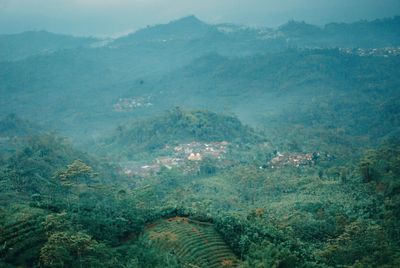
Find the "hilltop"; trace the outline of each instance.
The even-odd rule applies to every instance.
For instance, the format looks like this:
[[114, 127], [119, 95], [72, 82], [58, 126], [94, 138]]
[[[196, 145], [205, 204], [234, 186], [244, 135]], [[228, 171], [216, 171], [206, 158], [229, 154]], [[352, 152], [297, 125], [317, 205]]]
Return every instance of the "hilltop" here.
[[118, 127], [113, 136], [105, 140], [102, 151], [113, 152], [119, 151], [122, 154], [134, 156], [135, 153], [154, 152], [161, 149], [167, 145], [177, 145], [183, 143], [196, 141], [205, 142], [226, 142], [240, 144], [261, 142], [265, 140], [261, 135], [251, 128], [242, 124], [235, 116], [223, 115], [207, 111], [186, 111], [179, 108], [175, 108], [162, 115], [143, 120], [138, 120], [123, 126]]
[[184, 39], [188, 40], [193, 39], [198, 39], [204, 37], [206, 33], [212, 29], [212, 26], [201, 21], [195, 16], [188, 16], [168, 23], [153, 26], [149, 26], [146, 28], [138, 30], [138, 31], [117, 39], [110, 45], [115, 46], [122, 46], [133, 45], [137, 42], [145, 41], [150, 42], [165, 42], [170, 41], [176, 39]]
[[378, 19], [371, 21], [359, 21], [351, 23], [330, 23], [320, 27], [303, 22], [297, 21], [290, 21], [276, 29], [280, 32], [288, 39], [289, 46], [316, 48], [314, 47], [325, 48], [341, 47], [352, 48], [359, 47], [364, 48], [395, 47], [399, 45], [400, 37], [400, 16], [396, 16], [392, 18]]

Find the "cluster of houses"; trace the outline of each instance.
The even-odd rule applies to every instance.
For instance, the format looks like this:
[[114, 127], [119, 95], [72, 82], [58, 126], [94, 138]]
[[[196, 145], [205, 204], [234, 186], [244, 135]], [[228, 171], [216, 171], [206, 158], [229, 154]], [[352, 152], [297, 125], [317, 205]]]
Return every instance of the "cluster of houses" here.
[[360, 48], [356, 49], [346, 48], [340, 48], [340, 51], [343, 53], [361, 56], [379, 56], [383, 57], [398, 56], [400, 55], [400, 47], [386, 47], [384, 48]]
[[123, 172], [128, 177], [134, 176], [145, 177], [152, 176], [163, 168], [171, 169], [175, 167], [183, 168], [183, 171], [188, 173], [197, 170], [200, 162], [207, 158], [215, 159], [217, 161], [222, 160], [227, 152], [228, 142], [224, 141], [220, 142], [211, 142], [207, 143], [194, 141], [196, 142], [187, 143], [172, 147], [173, 146], [166, 145], [163, 151], [167, 156], [156, 157], [151, 164], [141, 165], [132, 162], [124, 167]]
[[[123, 172], [126, 176], [131, 177], [136, 176], [144, 178], [154, 175], [163, 168], [171, 169], [174, 168], [180, 168], [183, 173], [192, 173], [199, 169], [200, 163], [206, 158], [211, 159], [217, 163], [223, 164], [228, 147], [229, 143], [225, 141], [219, 142], [211, 142], [207, 143], [194, 141], [196, 142], [181, 144], [174, 146], [166, 145], [163, 151], [163, 156], [157, 157], [150, 164], [130, 163], [126, 164]], [[317, 160], [328, 160], [332, 157], [328, 154], [312, 153], [288, 152], [282, 152], [275, 151], [274, 156], [264, 165], [259, 168], [263, 169], [265, 168], [276, 169], [290, 167], [300, 168], [306, 166], [311, 166], [316, 164]]]
[[137, 108], [148, 107], [154, 105], [150, 102], [150, 98], [140, 97], [136, 98], [120, 98], [113, 106], [113, 110], [117, 112], [122, 112], [131, 111]]
[[174, 153], [176, 156], [186, 158], [191, 161], [201, 161], [205, 157], [220, 159], [226, 154], [229, 143], [225, 141], [220, 142], [212, 142], [208, 143], [198, 142], [193, 142], [185, 144], [181, 144], [173, 148]]
[[274, 157], [269, 161], [267, 166], [272, 169], [276, 168], [289, 167], [287, 166], [298, 167], [296, 168], [303, 166], [311, 165], [315, 164], [315, 161], [318, 157], [318, 153], [283, 153], [277, 152], [275, 157]]

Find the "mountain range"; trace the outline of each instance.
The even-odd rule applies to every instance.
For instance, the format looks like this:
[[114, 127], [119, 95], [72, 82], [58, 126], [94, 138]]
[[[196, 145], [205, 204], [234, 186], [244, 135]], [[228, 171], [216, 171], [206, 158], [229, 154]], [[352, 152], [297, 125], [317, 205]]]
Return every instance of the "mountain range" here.
[[[292, 118], [297, 122], [301, 122], [300, 115], [306, 115], [311, 110], [316, 111], [321, 103], [332, 104], [332, 109], [343, 109], [344, 114], [356, 108], [370, 107], [372, 115], [385, 104], [398, 101], [398, 73], [400, 37], [400, 17], [350, 23], [333, 23], [320, 27], [300, 22], [291, 21], [276, 29], [266, 28], [254, 28], [229, 24], [210, 25], [190, 16], [166, 24], [151, 26], [117, 39], [104, 39], [59, 35], [46, 32], [31, 32], [0, 36], [0, 112], [4, 114], [13, 113], [74, 137], [94, 138], [135, 116], [148, 116], [179, 106], [190, 109], [208, 109], [236, 114], [247, 123], [264, 127], [272, 122], [280, 122], [280, 118]], [[355, 101], [337, 107], [331, 103], [348, 98]], [[387, 102], [386, 96], [390, 96], [391, 101]]]
[[[150, 26], [119, 38], [109, 39], [90, 37], [80, 37], [56, 34], [43, 31], [31, 31], [18, 34], [0, 35], [0, 61], [19, 60], [34, 55], [51, 53], [60, 50], [102, 46], [112, 48], [119, 48], [128, 46], [155, 45], [165, 43], [172, 45], [179, 43], [189, 42], [193, 46], [193, 42], [202, 45], [208, 44], [210, 51], [239, 54], [261, 52], [265, 49], [284, 49], [288, 47], [317, 48], [331, 48], [335, 47], [358, 48], [394, 47], [400, 44], [400, 16], [372, 21], [360, 21], [352, 23], [331, 23], [321, 27], [297, 21], [290, 21], [276, 29], [265, 27], [254, 28], [241, 25], [229, 24], [208, 24], [193, 16], [188, 16], [165, 24]], [[231, 46], [238, 49], [234, 52], [227, 49]]]

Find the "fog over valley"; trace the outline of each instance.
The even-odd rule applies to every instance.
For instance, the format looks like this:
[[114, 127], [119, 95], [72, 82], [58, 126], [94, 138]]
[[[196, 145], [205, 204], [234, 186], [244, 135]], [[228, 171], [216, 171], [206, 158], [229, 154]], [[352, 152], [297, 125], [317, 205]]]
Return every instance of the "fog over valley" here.
[[398, 1], [238, 1], [107, 1], [0, 0], [0, 267], [301, 267], [400, 267], [400, 221], [400, 5]]

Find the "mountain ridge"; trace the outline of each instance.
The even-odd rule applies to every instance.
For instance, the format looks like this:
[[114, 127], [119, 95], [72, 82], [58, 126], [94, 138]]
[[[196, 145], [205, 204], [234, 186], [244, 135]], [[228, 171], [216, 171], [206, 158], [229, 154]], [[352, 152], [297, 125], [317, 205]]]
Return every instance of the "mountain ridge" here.
[[12, 34], [0, 35], [0, 61], [15, 61], [27, 58], [31, 56], [48, 54], [60, 50], [84, 47], [88, 47], [100, 40], [92, 37], [78, 37], [69, 35], [53, 33], [42, 30], [40, 31], [28, 31], [17, 34]]

